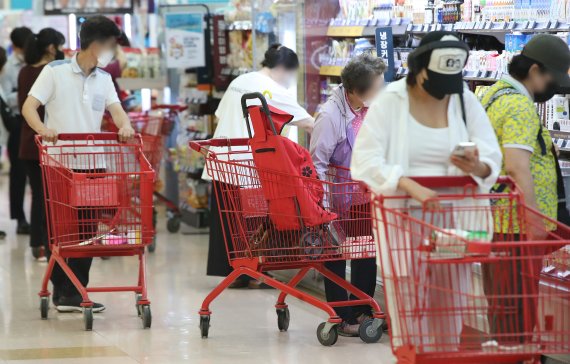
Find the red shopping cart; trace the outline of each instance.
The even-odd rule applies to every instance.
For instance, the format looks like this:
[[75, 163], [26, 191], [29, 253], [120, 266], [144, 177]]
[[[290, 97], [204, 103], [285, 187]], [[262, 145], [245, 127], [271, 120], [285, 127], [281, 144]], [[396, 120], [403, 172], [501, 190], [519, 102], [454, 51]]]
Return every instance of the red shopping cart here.
[[[346, 170], [332, 169], [328, 181], [317, 180], [307, 151], [279, 135], [278, 131], [291, 117], [275, 109], [270, 110], [260, 94], [244, 96], [261, 99], [263, 105], [243, 109], [247, 120], [250, 115], [256, 134], [252, 139], [218, 139], [190, 142], [191, 148], [204, 154], [209, 175], [215, 180], [213, 192], [217, 194], [221, 220], [227, 222], [224, 233], [228, 259], [234, 270], [205, 298], [200, 311], [200, 326], [202, 337], [208, 337], [211, 312], [209, 308], [212, 301], [239, 276], [244, 275], [260, 280], [281, 291], [276, 303], [277, 323], [280, 331], [287, 331], [291, 314], [285, 301], [287, 295], [291, 295], [326, 312], [330, 318], [318, 326], [317, 335], [320, 343], [327, 346], [334, 344], [338, 339], [337, 326], [342, 321], [335, 312], [334, 307], [366, 305], [372, 308], [373, 316], [360, 325], [360, 336], [364, 342], [377, 342], [382, 334], [383, 313], [375, 300], [326, 268], [323, 264], [328, 261], [372, 258], [376, 257], [369, 209], [362, 209], [355, 214], [353, 208], [357, 202], [361, 205], [369, 205], [369, 200], [357, 183], [349, 179]], [[311, 269], [317, 271], [359, 299], [349, 301], [324, 302], [295, 287]], [[265, 272], [286, 269], [300, 269], [288, 283], [281, 283]], [[290, 163], [296, 157], [303, 159], [303, 163]]]
[[[524, 361], [539, 363], [541, 354], [570, 353], [570, 291], [567, 286], [543, 279], [543, 263], [554, 255], [566, 262], [557, 262], [568, 266], [568, 256], [562, 259], [558, 252], [570, 243], [570, 228], [550, 219], [525, 205], [518, 190], [511, 180], [503, 177], [499, 182], [507, 188], [501, 193], [478, 193], [475, 182], [469, 177], [416, 178], [421, 185], [439, 190], [439, 197], [428, 204], [418, 205], [406, 196], [378, 196], [373, 200], [372, 209], [390, 323], [392, 347], [399, 363], [441, 363], [445, 360], [455, 363], [516, 363]], [[537, 238], [531, 241], [528, 234]]]
[[[144, 248], [153, 242], [154, 230], [152, 224], [154, 171], [142, 152], [142, 143], [140, 136], [127, 143], [120, 143], [116, 133], [100, 133], [96, 134], [60, 134], [56, 145], [43, 143], [39, 136], [36, 140], [39, 147], [43, 181], [46, 198], [46, 210], [51, 254], [40, 292], [42, 319], [47, 319], [49, 304], [48, 282], [57, 263], [81, 294], [85, 329], [91, 331], [93, 323], [92, 302], [89, 297], [89, 292], [108, 292], [135, 291], [137, 311], [142, 319], [144, 328], [151, 328], [150, 302], [147, 297]], [[84, 287], [68, 264], [67, 258], [109, 257], [107, 256], [138, 256], [139, 262], [137, 285], [122, 287]]]

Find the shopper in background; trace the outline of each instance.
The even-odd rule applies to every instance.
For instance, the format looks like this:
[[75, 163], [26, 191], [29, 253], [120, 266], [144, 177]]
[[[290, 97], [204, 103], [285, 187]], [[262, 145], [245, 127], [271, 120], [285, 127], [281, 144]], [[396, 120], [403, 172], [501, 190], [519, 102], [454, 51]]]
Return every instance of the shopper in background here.
[[[557, 185], [564, 182], [557, 178], [556, 153], [548, 130], [544, 127], [534, 104], [545, 102], [553, 97], [560, 86], [570, 87], [568, 72], [570, 65], [570, 52], [566, 43], [554, 35], [536, 35], [527, 44], [520, 55], [514, 56], [509, 66], [509, 74], [495, 84], [483, 95], [482, 102], [493, 125], [504, 154], [502, 173], [512, 177], [521, 190], [526, 205], [537, 210], [553, 219], [557, 219], [558, 202]], [[538, 287], [542, 261], [536, 258], [519, 261], [514, 259], [511, 264], [484, 264], [483, 269], [485, 289], [489, 302], [489, 322], [491, 331], [499, 341], [530, 341], [536, 321]], [[545, 240], [549, 230], [554, 230], [555, 226], [529, 216], [532, 221], [526, 234], [530, 240]], [[498, 221], [498, 233], [515, 233], [517, 240], [521, 231], [516, 218], [505, 213], [503, 221]], [[522, 249], [512, 253], [517, 255], [538, 254]], [[502, 192], [506, 190], [506, 186], [496, 186], [495, 190]], [[509, 336], [508, 333], [528, 333], [524, 335]], [[504, 297], [509, 295], [522, 297], [511, 299]], [[518, 210], [507, 207], [513, 213]], [[499, 201], [504, 205], [510, 202]], [[513, 220], [514, 225], [506, 223]]]
[[[103, 16], [94, 16], [86, 20], [82, 25], [80, 32], [81, 50], [72, 59], [52, 62], [44, 67], [31, 89], [22, 109], [22, 113], [31, 128], [42, 137], [45, 142], [57, 142], [58, 133], [100, 133], [103, 114], [108, 109], [119, 130], [119, 136], [122, 141], [135, 135], [129, 119], [122, 107], [114, 88], [110, 75], [99, 68], [107, 66], [114, 56], [117, 39], [120, 35], [120, 31], [113, 21]], [[56, 263], [51, 279], [54, 286], [53, 300], [59, 312], [82, 312], [82, 298], [73, 284]], [[87, 286], [92, 258], [77, 258], [68, 260], [69, 265], [83, 286]], [[97, 226], [88, 220], [93, 220], [90, 210], [86, 210], [79, 214], [79, 219], [86, 221], [82, 224], [83, 239], [88, 240], [97, 230]], [[41, 106], [45, 106], [45, 119], [43, 123], [38, 111]], [[97, 303], [93, 307], [93, 312], [104, 311], [104, 306]]]
[[[417, 219], [430, 219], [437, 214], [429, 209], [436, 206], [437, 191], [424, 187], [409, 177], [416, 176], [472, 176], [482, 191], [488, 192], [499, 176], [502, 157], [495, 135], [483, 108], [473, 93], [468, 90], [463, 82], [462, 71], [468, 56], [469, 49], [455, 33], [438, 31], [426, 34], [419, 46], [408, 58], [409, 72], [407, 78], [390, 84], [372, 104], [355, 142], [352, 158], [351, 171], [353, 178], [364, 181], [375, 194], [391, 195], [406, 194], [412, 197], [405, 207], [417, 206]], [[401, 345], [401, 338], [406, 335], [425, 351], [435, 350], [439, 346], [446, 345], [449, 351], [456, 349], [459, 344], [464, 312], [460, 308], [468, 306], [465, 297], [471, 293], [471, 264], [443, 265], [429, 265], [429, 275], [425, 263], [419, 266], [406, 264], [421, 242], [420, 226], [411, 222], [413, 233], [409, 240], [385, 237], [396, 233], [391, 230], [378, 235], [381, 262], [384, 273], [388, 312], [391, 317], [391, 334], [396, 347]], [[476, 150], [466, 152], [464, 157], [452, 156], [452, 152], [459, 143], [468, 141], [476, 143]], [[429, 312], [421, 317], [413, 316], [410, 310], [419, 309], [413, 297], [419, 297]], [[396, 288], [393, 281], [399, 278], [399, 297], [411, 297], [402, 303], [409, 307], [395, 307]], [[471, 229], [483, 230], [493, 222], [475, 220]], [[490, 209], [488, 200], [469, 201], [470, 205], [481, 204], [481, 208]], [[389, 255], [388, 244], [398, 251], [405, 257]], [[432, 332], [433, 341], [428, 341], [425, 332]], [[457, 216], [457, 221], [471, 220], [465, 216]], [[441, 218], [431, 222], [449, 224]], [[409, 314], [406, 319], [399, 316], [405, 311]], [[392, 268], [399, 272], [397, 277], [392, 275]], [[397, 204], [394, 200], [385, 203]], [[440, 228], [455, 228], [451, 225]], [[392, 258], [396, 261], [392, 267]]]
[[122, 47], [130, 47], [130, 42], [127, 36], [123, 31], [117, 41], [117, 45], [114, 60], [106, 67], [102, 69], [107, 72], [111, 75], [115, 89], [121, 101], [127, 96], [124, 93], [120, 88], [117, 82], [117, 78], [120, 78], [122, 74], [122, 69], [126, 66], [126, 61], [124, 52], [122, 51]]
[[[34, 139], [36, 133], [27, 123], [23, 123], [21, 133], [19, 156], [25, 167], [32, 191], [31, 224], [30, 245], [34, 258], [38, 259], [48, 251], [48, 241], [44, 202], [44, 197], [41, 170], [39, 162], [39, 152]], [[38, 34], [31, 36], [26, 44], [24, 55], [26, 64], [20, 72], [18, 79], [18, 102], [21, 109], [32, 86], [46, 65], [51, 62], [64, 59], [63, 47], [65, 40], [64, 35], [52, 28], [44, 28]], [[38, 111], [40, 119], [44, 121], [44, 106], [39, 106]]]
[[[4, 112], [0, 112], [0, 146], [4, 145], [8, 137], [6, 128], [4, 126], [4, 122], [3, 118]], [[0, 74], [2, 74], [5, 66], [7, 62], [7, 57], [6, 50], [0, 46]], [[0, 229], [0, 239], [4, 239], [6, 236], [6, 232]], [[0, 86], [0, 99], [4, 100], [5, 96], [3, 91]]]
[[[342, 84], [334, 90], [317, 117], [311, 138], [310, 151], [319, 179], [327, 180], [327, 172], [331, 164], [349, 169], [353, 144], [368, 111], [369, 102], [373, 100], [384, 84], [383, 75], [386, 67], [381, 59], [367, 54], [363, 54], [351, 60], [342, 71]], [[339, 227], [347, 237], [372, 235], [369, 203], [355, 191], [342, 190], [333, 192], [333, 200], [326, 203], [347, 223]], [[373, 298], [376, 284], [377, 266], [374, 258], [351, 260], [351, 283]], [[344, 320], [338, 330], [340, 335], [358, 337], [360, 323], [371, 316], [370, 306], [360, 306], [356, 307], [336, 307], [336, 313]], [[332, 302], [349, 300], [347, 291], [326, 278], [325, 287], [327, 301]], [[334, 261], [325, 263], [326, 267], [345, 280], [346, 274], [346, 261]], [[350, 173], [342, 169], [336, 169], [337, 182], [345, 181], [350, 177]], [[368, 224], [361, 224], [362, 217], [368, 217]]]
[[[260, 92], [266, 97], [268, 104], [294, 116], [291, 125], [299, 126], [308, 132], [312, 131], [314, 120], [298, 103], [295, 96], [288, 89], [297, 76], [299, 61], [295, 51], [275, 43], [266, 51], [261, 70], [242, 75], [233, 80], [224, 95], [215, 114], [218, 120], [218, 124], [213, 137], [218, 138], [249, 138], [246, 122], [243, 118], [243, 114], [241, 106], [241, 96], [247, 93]], [[218, 202], [222, 204], [219, 208], [224, 209], [222, 197], [213, 193], [210, 200], [211, 214], [207, 274], [213, 276], [227, 276], [232, 269], [228, 261], [222, 227], [222, 223], [229, 229], [225, 221], [220, 220]], [[240, 288], [244, 287], [257, 288], [264, 287], [260, 283], [244, 276], [233, 283], [229, 288]], [[202, 178], [211, 179], [205, 170]]]
[[29, 37], [33, 36], [32, 31], [26, 27], [14, 28], [10, 35], [13, 52], [9, 58], [4, 71], [1, 76], [0, 82], [6, 97], [5, 101], [12, 111], [17, 117], [13, 118], [8, 127], [9, 135], [7, 144], [10, 163], [10, 180], [9, 184], [10, 204], [10, 212], [12, 220], [17, 220], [17, 234], [29, 234], [31, 231], [24, 212], [24, 199], [26, 183], [26, 174], [25, 167], [19, 158], [20, 138], [21, 126], [23, 121], [20, 116], [20, 110], [18, 104], [17, 97], [18, 75], [21, 69], [25, 65], [24, 56], [24, 47]]

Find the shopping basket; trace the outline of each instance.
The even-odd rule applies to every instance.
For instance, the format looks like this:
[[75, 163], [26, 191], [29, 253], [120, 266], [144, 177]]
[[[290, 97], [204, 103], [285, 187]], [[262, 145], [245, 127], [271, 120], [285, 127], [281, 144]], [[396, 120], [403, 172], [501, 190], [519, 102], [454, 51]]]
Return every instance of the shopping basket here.
[[[92, 302], [89, 297], [88, 292], [108, 292], [135, 291], [137, 310], [142, 319], [144, 328], [149, 328], [151, 324], [150, 302], [147, 297], [144, 248], [153, 242], [154, 231], [152, 223], [154, 171], [142, 152], [142, 142], [140, 136], [126, 143], [119, 142], [117, 133], [101, 133], [96, 134], [59, 134], [57, 144], [43, 143], [39, 135], [36, 139], [40, 152], [40, 162], [44, 187], [49, 241], [51, 255], [41, 288], [41, 318], [47, 320], [50, 294], [48, 285], [54, 266], [58, 264], [81, 294], [85, 328], [91, 331], [93, 322]], [[139, 256], [138, 280], [136, 285], [123, 287], [84, 287], [68, 265], [67, 258], [109, 257], [107, 256]]]
[[[445, 361], [456, 363], [515, 363], [525, 361], [539, 362], [541, 354], [570, 353], [570, 286], [544, 279], [544, 263], [556, 256], [558, 260], [556, 264], [568, 266], [568, 255], [561, 259], [560, 250], [568, 248], [570, 228], [550, 219], [525, 205], [519, 191], [510, 179], [503, 178], [498, 182], [510, 188], [500, 193], [479, 193], [475, 183], [470, 177], [416, 178], [421, 185], [438, 190], [440, 194], [432, 203], [421, 205], [405, 196], [375, 196], [372, 209], [391, 331], [391, 344], [399, 363], [441, 363]], [[539, 241], [530, 241], [527, 232], [540, 237]]]
[[[189, 142], [191, 148], [205, 155], [207, 173], [216, 180], [214, 190], [218, 197], [218, 204], [222, 221], [227, 221], [228, 227], [223, 227], [228, 259], [234, 270], [205, 298], [200, 311], [200, 325], [202, 337], [207, 337], [211, 312], [208, 305], [239, 276], [246, 275], [259, 280], [281, 291], [276, 306], [279, 331], [288, 330], [290, 314], [285, 299], [287, 295], [291, 295], [324, 311], [329, 315], [329, 320], [319, 325], [317, 332], [318, 340], [324, 345], [333, 345], [338, 338], [337, 325], [342, 321], [335, 312], [334, 307], [365, 305], [372, 307], [373, 316], [360, 325], [360, 337], [366, 342], [377, 342], [382, 334], [383, 313], [375, 300], [323, 266], [326, 261], [375, 258], [375, 246], [372, 234], [370, 209], [361, 209], [357, 215], [350, 213], [355, 201], [365, 206], [370, 202], [358, 183], [346, 178], [348, 172], [339, 168], [333, 168], [327, 181], [319, 181], [308, 174], [298, 175], [274, 168], [260, 168], [251, 154], [261, 150], [252, 150], [253, 139], [213, 139]], [[339, 302], [324, 302], [295, 287], [311, 269], [317, 271], [359, 299]], [[244, 112], [254, 120], [263, 116], [273, 125], [271, 113], [261, 95], [255, 95], [263, 101], [264, 107], [251, 107]], [[315, 193], [320, 193], [328, 205], [328, 212], [311, 211], [312, 204], [301, 202], [301, 198], [311, 199]], [[299, 269], [298, 273], [287, 283], [281, 283], [265, 272], [285, 269]], [[287, 161], [276, 156], [273, 164], [281, 164]]]

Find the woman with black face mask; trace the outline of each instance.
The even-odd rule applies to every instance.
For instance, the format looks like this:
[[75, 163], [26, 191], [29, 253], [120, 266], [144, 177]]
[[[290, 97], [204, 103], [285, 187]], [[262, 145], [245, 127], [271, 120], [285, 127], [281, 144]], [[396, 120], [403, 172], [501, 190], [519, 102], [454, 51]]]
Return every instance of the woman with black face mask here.
[[[42, 181], [39, 163], [39, 153], [34, 140], [35, 133], [26, 123], [22, 123], [21, 139], [19, 155], [25, 166], [32, 190], [31, 225], [30, 244], [34, 258], [38, 259], [47, 252], [47, 235]], [[52, 28], [44, 28], [39, 33], [32, 36], [27, 41], [24, 52], [24, 56], [26, 64], [19, 73], [18, 82], [18, 99], [20, 110], [32, 86], [44, 67], [50, 62], [64, 60], [64, 54], [62, 49], [66, 39], [63, 34]], [[40, 107], [38, 111], [43, 121], [44, 115], [44, 108]]]
[[[489, 199], [463, 200], [438, 202], [437, 197], [443, 193], [463, 193], [463, 189], [432, 189], [413, 181], [414, 177], [471, 176], [478, 187], [478, 193], [488, 193], [498, 178], [502, 160], [502, 156], [495, 134], [482, 106], [474, 94], [465, 87], [462, 74], [469, 50], [454, 32], [429, 32], [408, 59], [409, 73], [406, 79], [391, 83], [372, 103], [354, 144], [351, 165], [352, 179], [364, 181], [375, 194], [387, 196], [408, 195], [409, 199], [390, 200], [390, 207], [409, 209], [411, 217], [426, 221], [441, 228], [487, 231], [493, 225], [490, 215], [472, 216], [463, 208], [477, 206], [484, 212], [491, 208]], [[384, 275], [384, 281], [393, 347], [397, 348], [405, 344], [414, 345], [417, 351], [456, 351], [459, 347], [464, 318], [473, 318], [473, 312], [460, 309], [468, 307], [467, 296], [473, 292], [472, 265], [467, 263], [447, 265], [422, 263], [417, 266], [411, 263], [411, 254], [419, 250], [425, 236], [419, 224], [409, 221], [411, 233], [406, 237], [392, 235], [392, 230], [377, 233], [380, 262]], [[452, 151], [462, 142], [475, 143], [460, 156]], [[453, 207], [456, 212], [451, 220], [440, 212]], [[399, 302], [406, 307], [397, 307], [395, 296], [409, 298]]]

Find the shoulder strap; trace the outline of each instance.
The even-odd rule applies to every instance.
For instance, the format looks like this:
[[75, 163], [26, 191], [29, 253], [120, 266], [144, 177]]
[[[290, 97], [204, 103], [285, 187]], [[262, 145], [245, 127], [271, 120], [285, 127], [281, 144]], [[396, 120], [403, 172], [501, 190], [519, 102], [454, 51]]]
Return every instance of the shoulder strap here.
[[467, 122], [465, 106], [464, 100], [463, 93], [460, 93], [459, 96], [460, 100], [460, 104], [461, 108], [462, 118], [466, 126], [467, 126]]

